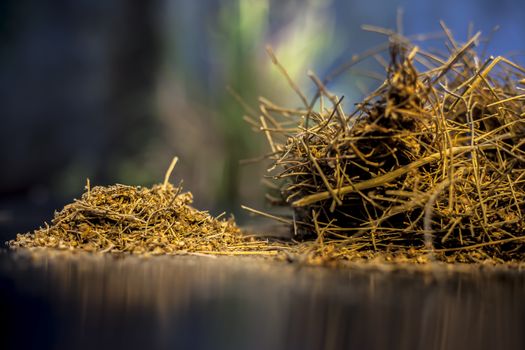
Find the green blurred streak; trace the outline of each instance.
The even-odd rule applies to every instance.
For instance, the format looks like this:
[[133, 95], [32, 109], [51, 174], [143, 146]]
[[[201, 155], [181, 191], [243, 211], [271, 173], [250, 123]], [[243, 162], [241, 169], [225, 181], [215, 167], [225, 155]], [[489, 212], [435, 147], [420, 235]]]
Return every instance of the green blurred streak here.
[[[256, 61], [254, 57], [256, 46], [261, 42], [265, 32], [268, 13], [268, 2], [263, 0], [238, 0], [223, 9], [219, 31], [225, 33], [226, 40], [220, 43], [226, 54], [224, 61], [227, 65], [226, 69], [229, 73], [229, 83], [232, 89], [238, 93], [247, 101], [254, 101], [258, 87], [257, 71], [255, 66], [248, 63]], [[231, 96], [225, 94], [225, 90], [219, 94], [217, 109], [220, 119], [220, 124], [225, 142], [224, 169], [217, 195], [219, 202], [232, 210], [239, 205], [240, 166], [239, 161], [250, 156], [258, 147], [259, 142], [254, 142], [254, 136], [248, 125], [242, 120], [242, 115], [246, 113]]]

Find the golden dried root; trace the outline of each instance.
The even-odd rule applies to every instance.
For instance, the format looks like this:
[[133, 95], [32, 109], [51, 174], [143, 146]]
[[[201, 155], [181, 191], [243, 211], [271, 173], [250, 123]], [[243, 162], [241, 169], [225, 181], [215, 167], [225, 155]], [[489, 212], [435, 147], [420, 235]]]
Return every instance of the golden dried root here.
[[351, 114], [344, 113], [341, 99], [331, 94], [319, 79], [310, 74], [319, 90], [313, 100], [300, 109], [280, 107], [265, 99], [261, 99], [261, 128], [271, 146], [272, 174], [279, 191], [271, 193], [272, 201], [293, 208], [294, 231], [299, 237], [316, 239], [311, 249], [316, 255], [346, 260], [361, 252], [409, 252], [411, 256], [428, 256], [449, 261], [477, 261], [488, 259], [496, 261], [525, 260], [525, 223], [523, 218], [525, 194], [525, 69], [503, 57], [480, 58], [475, 49], [479, 32], [461, 47], [446, 31], [450, 53], [442, 56], [427, 53], [396, 33], [391, 35], [390, 59], [384, 83], [374, 92], [360, 102]]

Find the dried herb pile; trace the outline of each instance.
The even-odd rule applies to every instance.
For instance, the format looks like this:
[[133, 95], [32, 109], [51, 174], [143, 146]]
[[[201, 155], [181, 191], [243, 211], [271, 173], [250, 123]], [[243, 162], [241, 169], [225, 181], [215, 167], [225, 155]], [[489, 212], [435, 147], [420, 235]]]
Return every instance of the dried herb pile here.
[[267, 195], [271, 202], [293, 209], [291, 217], [279, 217], [251, 210], [289, 224], [294, 236], [294, 242], [272, 242], [243, 235], [233, 221], [215, 218], [192, 207], [192, 195], [167, 182], [175, 162], [170, 166], [163, 184], [150, 188], [119, 185], [87, 188], [81, 199], [75, 201], [56, 214], [51, 224], [30, 233], [20, 235], [8, 244], [13, 247], [46, 247], [94, 251], [165, 254], [192, 253], [196, 254], [273, 255], [315, 263], [358, 261], [378, 258], [384, 261], [407, 262], [423, 262], [434, 259], [450, 262], [498, 262], [525, 261], [525, 69], [504, 57], [485, 57], [478, 53], [479, 32], [460, 45], [443, 24], [447, 52], [438, 54], [425, 51], [400, 34], [380, 29], [389, 35], [389, 45], [371, 50], [365, 56], [357, 56], [335, 73], [338, 74], [366, 58], [375, 59], [385, 67], [385, 81], [348, 114], [343, 109], [343, 98], [330, 93], [325, 85], [335, 74], [323, 80], [309, 74], [318, 91], [310, 101], [294, 83], [270, 49], [271, 58], [303, 103], [300, 108], [281, 107], [264, 98], [260, 98], [260, 117], [251, 116], [246, 119], [264, 133], [269, 145], [273, 188]]
[[[260, 119], [248, 119], [262, 130], [270, 146], [271, 170], [275, 188], [267, 195], [273, 203], [293, 208], [293, 215], [288, 219], [296, 236], [310, 242], [297, 249], [306, 249], [314, 257], [351, 260], [356, 256], [372, 256], [396, 252], [415, 260], [428, 257], [449, 261], [479, 261], [487, 259], [498, 261], [525, 260], [525, 201], [525, 69], [503, 57], [481, 57], [476, 46], [480, 39], [479, 32], [462, 45], [457, 42], [443, 24], [448, 52], [440, 54], [426, 52], [399, 34], [391, 32], [388, 50], [371, 50], [370, 57], [385, 66], [385, 79], [378, 89], [365, 98], [348, 114], [343, 111], [342, 99], [329, 92], [324, 81], [309, 73], [317, 88], [316, 94], [310, 101], [293, 82], [270, 50], [271, 57], [303, 102], [301, 108], [286, 108], [260, 98]], [[355, 57], [347, 68], [365, 57]]]
[[228, 220], [212, 217], [209, 213], [192, 208], [192, 194], [188, 192], [183, 193], [180, 186], [176, 187], [165, 180], [164, 184], [156, 185], [151, 188], [120, 185], [106, 187], [98, 186], [92, 188], [88, 185], [82, 197], [57, 212], [52, 222], [31, 233], [19, 234], [15, 240], [9, 242], [10, 247], [41, 247], [117, 253], [152, 254], [183, 254], [187, 253], [239, 255], [272, 255], [278, 253], [268, 241], [255, 239], [242, 234], [232, 219]]

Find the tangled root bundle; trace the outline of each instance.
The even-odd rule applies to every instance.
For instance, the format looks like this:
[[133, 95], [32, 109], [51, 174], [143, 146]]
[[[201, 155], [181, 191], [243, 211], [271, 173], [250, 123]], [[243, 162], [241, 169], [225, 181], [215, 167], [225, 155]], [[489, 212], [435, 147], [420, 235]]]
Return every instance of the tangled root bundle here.
[[[279, 190], [268, 194], [273, 202], [293, 208], [294, 234], [306, 239], [313, 236], [322, 247], [330, 243], [348, 252], [405, 250], [422, 254], [433, 253], [437, 258], [466, 260], [491, 258], [497, 260], [523, 260], [525, 233], [523, 213], [525, 209], [525, 100], [524, 87], [525, 69], [503, 57], [480, 58], [475, 49], [479, 32], [461, 47], [446, 30], [450, 54], [443, 56], [427, 53], [396, 33], [391, 36], [386, 79], [380, 87], [358, 104], [351, 114], [344, 113], [340, 97], [333, 96], [315, 75], [309, 75], [317, 86], [317, 94], [310, 103], [286, 75], [289, 82], [305, 103], [303, 108], [296, 109], [280, 107], [265, 99], [261, 99], [260, 129], [264, 132], [271, 148], [273, 178]], [[286, 74], [284, 69], [270, 51], [274, 62]]]

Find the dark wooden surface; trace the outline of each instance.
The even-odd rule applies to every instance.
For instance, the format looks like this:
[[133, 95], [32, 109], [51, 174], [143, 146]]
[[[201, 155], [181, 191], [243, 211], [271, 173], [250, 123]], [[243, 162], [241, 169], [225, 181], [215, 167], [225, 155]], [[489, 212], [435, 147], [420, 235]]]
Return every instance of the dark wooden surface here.
[[262, 349], [496, 349], [522, 349], [525, 345], [525, 298], [525, 274], [515, 271], [491, 271], [451, 272], [443, 269], [432, 272], [398, 271], [386, 272], [375, 268], [337, 270], [307, 267], [257, 259], [182, 256], [145, 258], [63, 253], [47, 251], [29, 255], [23, 252], [3, 251], [0, 255], [0, 320], [5, 324], [0, 342], [7, 348], [99, 348]]

